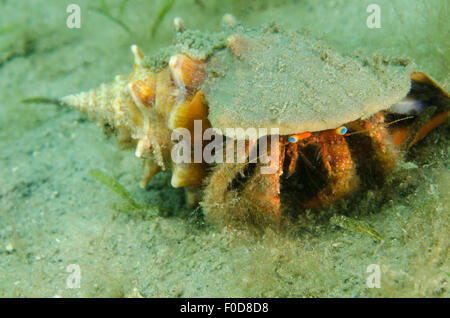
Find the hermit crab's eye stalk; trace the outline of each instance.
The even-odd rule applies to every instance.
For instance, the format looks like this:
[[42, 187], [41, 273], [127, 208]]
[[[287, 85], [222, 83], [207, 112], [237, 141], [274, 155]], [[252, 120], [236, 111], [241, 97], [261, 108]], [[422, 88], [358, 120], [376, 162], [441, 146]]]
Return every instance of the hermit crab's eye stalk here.
[[336, 129], [336, 133], [339, 135], [345, 135], [348, 131], [347, 127], [345, 126], [341, 126]]
[[288, 139], [290, 143], [295, 143], [297, 140], [298, 139], [294, 136], [290, 136]]
[[310, 137], [311, 135], [311, 133], [309, 132], [303, 132], [305, 133], [296, 134], [289, 137], [288, 140], [291, 143], [295, 143], [299, 141]]

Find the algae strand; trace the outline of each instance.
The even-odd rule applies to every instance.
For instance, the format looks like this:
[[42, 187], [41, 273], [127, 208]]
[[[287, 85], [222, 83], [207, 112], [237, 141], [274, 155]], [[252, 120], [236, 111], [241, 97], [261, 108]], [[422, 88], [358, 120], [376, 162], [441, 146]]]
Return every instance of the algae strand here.
[[368, 225], [360, 221], [347, 217], [343, 215], [336, 215], [330, 218], [330, 222], [335, 225], [352, 232], [373, 238], [377, 240], [382, 241], [383, 237], [374, 229]]
[[111, 177], [107, 174], [99, 170], [91, 169], [90, 174], [98, 181], [112, 190], [122, 198], [125, 202], [111, 205], [111, 206], [116, 212], [125, 213], [131, 213], [129, 212], [138, 213], [147, 213], [150, 211], [155, 212], [155, 215], [162, 211], [167, 213], [171, 213], [172, 211], [168, 209], [155, 205], [149, 204], [140, 204], [135, 201], [132, 196], [118, 181]]

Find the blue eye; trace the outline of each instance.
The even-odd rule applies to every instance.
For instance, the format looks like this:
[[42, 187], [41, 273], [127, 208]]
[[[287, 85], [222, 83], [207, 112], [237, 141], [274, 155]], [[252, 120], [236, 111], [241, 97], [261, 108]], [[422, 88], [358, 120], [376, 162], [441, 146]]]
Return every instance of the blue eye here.
[[292, 136], [288, 138], [289, 142], [294, 143], [296, 142], [296, 138]]
[[342, 135], [346, 134], [348, 130], [347, 127], [343, 126], [341, 126], [337, 128], [336, 131], [337, 134]]

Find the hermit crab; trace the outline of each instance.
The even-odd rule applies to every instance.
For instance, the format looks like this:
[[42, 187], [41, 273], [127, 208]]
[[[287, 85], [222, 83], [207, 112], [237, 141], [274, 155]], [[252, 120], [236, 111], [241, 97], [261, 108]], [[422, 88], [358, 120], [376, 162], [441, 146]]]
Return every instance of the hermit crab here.
[[[137, 46], [132, 46], [134, 69], [128, 77], [117, 76], [114, 81], [89, 92], [63, 97], [62, 102], [85, 112], [115, 133], [120, 144], [135, 148], [136, 156], [143, 158], [144, 172], [140, 186], [145, 187], [154, 175], [163, 170], [172, 171], [171, 186], [185, 188], [189, 206], [201, 205], [206, 215], [228, 220], [279, 219], [284, 214], [300, 213], [304, 209], [318, 209], [347, 197], [364, 182], [367, 174], [375, 172], [382, 177], [388, 175], [401, 159], [402, 154], [434, 128], [446, 121], [449, 111], [449, 95], [427, 75], [417, 70], [415, 64], [406, 59], [341, 55], [322, 42], [314, 40], [305, 32], [289, 32], [273, 24], [252, 30], [239, 24], [228, 14], [224, 19], [225, 28], [222, 32], [214, 33], [186, 30], [181, 19], [175, 19], [176, 36], [174, 44], [153, 58], [145, 58]], [[243, 145], [243, 152], [239, 154], [234, 145]], [[184, 160], [178, 160], [181, 153]]]

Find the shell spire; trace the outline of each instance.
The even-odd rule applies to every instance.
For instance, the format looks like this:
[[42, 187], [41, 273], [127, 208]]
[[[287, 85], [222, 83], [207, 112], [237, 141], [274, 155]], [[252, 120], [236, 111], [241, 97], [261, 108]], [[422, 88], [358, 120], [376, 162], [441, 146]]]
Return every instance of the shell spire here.
[[[101, 124], [110, 126], [116, 133], [119, 143], [135, 146], [135, 156], [144, 159], [144, 171], [140, 186], [145, 187], [155, 174], [163, 170], [172, 170], [172, 183], [173, 187], [197, 186], [201, 185], [207, 167], [202, 163], [187, 163], [179, 165], [171, 161], [171, 150], [174, 145], [171, 138], [171, 132], [177, 128], [186, 128], [193, 134], [194, 120], [201, 120], [205, 129], [211, 126], [207, 118], [208, 111], [199, 87], [206, 77], [206, 60], [198, 60], [182, 54], [173, 55], [168, 62], [168, 66], [155, 73], [143, 64], [145, 54], [134, 44], [131, 48], [134, 61], [133, 70], [129, 76], [116, 76], [113, 82], [108, 84], [103, 84], [97, 89], [65, 97], [60, 101], [89, 115], [91, 119], [97, 119]], [[180, 19], [175, 23], [181, 33], [183, 24]]]
[[[152, 107], [155, 102], [156, 84], [156, 75], [147, 68], [143, 66], [144, 55], [136, 45], [132, 45], [131, 48], [134, 60], [134, 67], [132, 73], [128, 76], [117, 75], [112, 83], [102, 84], [98, 89], [67, 96], [62, 98], [61, 102], [88, 114], [91, 119], [97, 120], [102, 124], [106, 124], [113, 128], [120, 136], [119, 143], [125, 142], [137, 144], [136, 155], [140, 157], [148, 157], [151, 151], [152, 146], [149, 138], [152, 114]], [[163, 165], [160, 158], [163, 156], [158, 154], [158, 164]], [[158, 149], [162, 147], [154, 147]]]
[[120, 119], [124, 117], [125, 111], [123, 103], [129, 93], [124, 89], [125, 79], [121, 76], [116, 76], [115, 80], [109, 84], [102, 84], [98, 89], [67, 96], [62, 98], [62, 102], [88, 114], [92, 119], [96, 119], [102, 122], [114, 123], [115, 126], [120, 124]]

